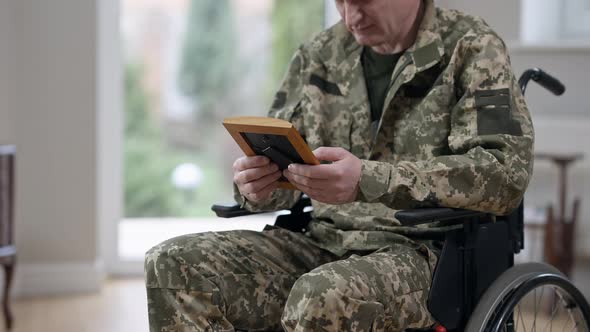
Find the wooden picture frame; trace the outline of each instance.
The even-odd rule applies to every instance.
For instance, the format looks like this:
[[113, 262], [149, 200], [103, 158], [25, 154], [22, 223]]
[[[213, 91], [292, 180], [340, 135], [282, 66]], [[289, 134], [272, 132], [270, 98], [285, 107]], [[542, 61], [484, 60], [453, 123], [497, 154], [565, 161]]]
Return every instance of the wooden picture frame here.
[[[223, 124], [232, 137], [247, 156], [265, 155], [278, 165], [281, 171], [287, 168], [288, 164], [293, 163], [302, 163], [312, 165], [319, 165], [320, 163], [304, 140], [296, 129], [290, 122], [276, 118], [245, 116], [233, 117], [224, 119]], [[282, 177], [279, 181], [279, 187], [286, 189], [297, 189], [286, 178]]]

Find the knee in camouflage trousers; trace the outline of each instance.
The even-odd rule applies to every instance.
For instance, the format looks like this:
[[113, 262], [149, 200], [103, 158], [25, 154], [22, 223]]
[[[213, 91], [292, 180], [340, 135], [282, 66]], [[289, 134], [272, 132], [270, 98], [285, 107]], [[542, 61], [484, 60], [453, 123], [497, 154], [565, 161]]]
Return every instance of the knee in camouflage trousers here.
[[318, 247], [306, 236], [281, 229], [274, 229], [261, 232], [239, 231], [186, 235], [168, 240], [151, 249], [146, 256], [146, 274], [150, 327], [151, 332], [184, 331], [284, 330], [291, 331], [397, 331], [407, 327], [431, 326], [432, 321], [425, 305], [431, 281], [431, 274], [435, 257], [424, 247], [396, 244], [380, 250], [347, 255], [340, 257]]

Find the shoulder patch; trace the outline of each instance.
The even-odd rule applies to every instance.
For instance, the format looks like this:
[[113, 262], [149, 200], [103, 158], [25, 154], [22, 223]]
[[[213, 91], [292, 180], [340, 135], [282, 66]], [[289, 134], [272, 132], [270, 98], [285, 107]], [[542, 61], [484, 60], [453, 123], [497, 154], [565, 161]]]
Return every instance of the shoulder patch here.
[[510, 107], [510, 91], [507, 87], [503, 89], [489, 90], [479, 90], [475, 91], [475, 100], [477, 108], [482, 107], [490, 106], [501, 107]]
[[330, 82], [319, 76], [315, 74], [311, 74], [309, 82], [310, 84], [315, 86], [325, 93], [339, 96], [343, 96], [343, 95], [339, 88], [337, 84]]
[[283, 91], [280, 91], [276, 93], [275, 98], [271, 107], [273, 109], [279, 109], [285, 106], [287, 97], [287, 93]]
[[478, 135], [494, 135], [503, 134], [517, 136], [522, 136], [522, 130], [519, 123], [512, 117], [510, 89], [506, 88], [505, 89], [487, 90], [479, 90], [475, 91], [474, 95], [477, 112], [477, 121]]

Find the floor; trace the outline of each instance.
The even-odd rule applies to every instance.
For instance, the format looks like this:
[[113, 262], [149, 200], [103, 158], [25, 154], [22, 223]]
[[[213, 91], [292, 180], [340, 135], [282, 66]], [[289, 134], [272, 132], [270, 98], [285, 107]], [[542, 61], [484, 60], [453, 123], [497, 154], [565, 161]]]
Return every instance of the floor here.
[[15, 301], [13, 308], [15, 315], [15, 323], [14, 332], [134, 332], [142, 332], [149, 331], [147, 317], [147, 300], [145, 295], [144, 282], [140, 278], [130, 280], [112, 280], [107, 282], [101, 293], [75, 296], [42, 298]]
[[[118, 279], [108, 281], [102, 291], [98, 294], [46, 298], [24, 299], [14, 301], [15, 323], [14, 332], [58, 332], [139, 332], [148, 331], [147, 304], [143, 280], [139, 279]], [[219, 231], [238, 228], [260, 230], [277, 216], [269, 214], [255, 216], [255, 218], [245, 219], [220, 220], [215, 218], [194, 220], [185, 220], [171, 219], [164, 222], [160, 220], [125, 220], [120, 225], [119, 249], [122, 256], [129, 259], [143, 259], [144, 252], [155, 244], [177, 235], [215, 230]], [[572, 279], [589, 300], [590, 298], [590, 260], [576, 266]], [[534, 249], [538, 244], [534, 234], [527, 234], [529, 250], [520, 253], [517, 261], [538, 260], [535, 254], [542, 251]]]
[[[141, 332], [148, 331], [147, 302], [143, 279], [115, 279], [107, 282], [100, 293], [72, 296], [25, 299], [13, 301], [13, 309], [15, 316], [15, 326], [12, 332]], [[122, 259], [133, 260], [143, 260], [145, 252], [155, 244], [178, 235], [208, 231], [220, 231], [236, 229], [262, 230], [266, 224], [272, 224], [276, 217], [275, 213], [258, 215], [247, 218], [234, 218], [227, 220], [216, 218], [184, 219], [131, 219], [122, 221], [119, 225], [119, 252]], [[4, 331], [2, 322], [0, 319], [0, 331]]]
[[[104, 332], [139, 332], [148, 331], [147, 312], [147, 301], [145, 295], [143, 279], [130, 279], [128, 280], [112, 280], [108, 281], [100, 294], [18, 300], [14, 302], [15, 322], [14, 332]], [[583, 266], [578, 266], [573, 276], [574, 281], [590, 300], [590, 263]]]

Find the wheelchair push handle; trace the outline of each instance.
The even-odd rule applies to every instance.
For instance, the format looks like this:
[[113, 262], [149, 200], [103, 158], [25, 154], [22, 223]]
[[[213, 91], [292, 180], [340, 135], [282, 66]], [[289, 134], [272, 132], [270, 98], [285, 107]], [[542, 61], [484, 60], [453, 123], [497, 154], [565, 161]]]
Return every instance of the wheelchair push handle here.
[[519, 85], [521, 89], [523, 94], [525, 94], [527, 85], [531, 79], [535, 81], [545, 88], [550, 91], [557, 96], [562, 95], [565, 91], [565, 87], [558, 79], [542, 70], [538, 68], [533, 68], [525, 71], [521, 76], [519, 80]]

